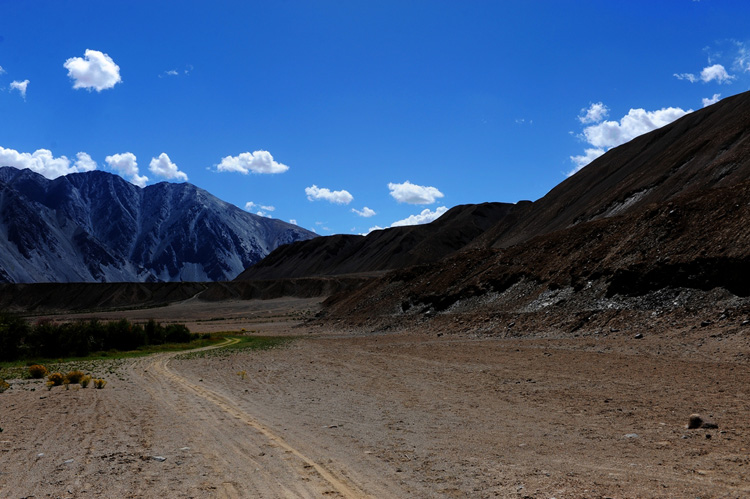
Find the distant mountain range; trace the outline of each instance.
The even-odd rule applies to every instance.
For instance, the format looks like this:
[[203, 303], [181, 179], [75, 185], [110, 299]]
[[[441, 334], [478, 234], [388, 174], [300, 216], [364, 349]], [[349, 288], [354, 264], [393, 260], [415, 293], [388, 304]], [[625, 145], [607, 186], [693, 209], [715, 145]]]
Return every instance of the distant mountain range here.
[[314, 233], [288, 223], [251, 214], [219, 199], [204, 190], [187, 183], [161, 183], [140, 188], [115, 175], [100, 171], [72, 174], [50, 180], [30, 170], [2, 167], [0, 171], [0, 282], [20, 283], [39, 282], [103, 282], [228, 281], [281, 245], [315, 237]]

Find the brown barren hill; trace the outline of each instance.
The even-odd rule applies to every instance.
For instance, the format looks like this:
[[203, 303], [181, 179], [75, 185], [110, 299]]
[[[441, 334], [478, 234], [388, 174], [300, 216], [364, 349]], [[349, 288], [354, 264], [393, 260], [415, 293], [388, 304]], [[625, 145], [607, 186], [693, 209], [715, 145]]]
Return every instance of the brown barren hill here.
[[420, 264], [437, 261], [464, 247], [495, 224], [525, 206], [529, 202], [522, 202], [516, 205], [505, 203], [488, 203], [455, 206], [431, 224], [400, 227], [374, 231], [367, 235], [334, 235], [288, 244], [277, 249], [260, 262], [240, 274], [235, 280], [272, 279], [347, 274], [370, 274]]
[[634, 324], [648, 325], [646, 318], [679, 311], [683, 320], [693, 321], [708, 308], [723, 307], [735, 314], [750, 311], [746, 298], [750, 293], [746, 278], [750, 269], [750, 94], [744, 93], [688, 115], [678, 121], [612, 150], [555, 188], [543, 198], [504, 218], [469, 244], [473, 249], [456, 253], [439, 262], [394, 271], [355, 293], [329, 298], [324, 316], [371, 329], [427, 324], [437, 329], [498, 331], [496, 325], [525, 322], [538, 328], [570, 331], [607, 326], [615, 316], [633, 316]]

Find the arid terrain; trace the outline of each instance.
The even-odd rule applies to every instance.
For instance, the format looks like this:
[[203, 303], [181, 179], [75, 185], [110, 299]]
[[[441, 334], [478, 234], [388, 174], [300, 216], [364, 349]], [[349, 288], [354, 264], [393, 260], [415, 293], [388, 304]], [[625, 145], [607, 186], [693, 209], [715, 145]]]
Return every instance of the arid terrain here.
[[[133, 360], [96, 363], [94, 373], [110, 380], [104, 390], [55, 388], [48, 392], [41, 381], [16, 380], [0, 398], [0, 497], [512, 497], [555, 498], [748, 497], [750, 461], [750, 369], [750, 336], [745, 328], [727, 328], [718, 323], [696, 328], [651, 330], [637, 340], [632, 331], [594, 335], [493, 335], [430, 329], [365, 333], [300, 324], [319, 310], [321, 300], [285, 298], [265, 301], [186, 302], [158, 308], [101, 314], [105, 316], [185, 322], [193, 331], [246, 330], [248, 334], [287, 335], [295, 338], [284, 346], [264, 351], [220, 351], [186, 355], [162, 354]], [[719, 428], [686, 429], [690, 414], [698, 413]]]

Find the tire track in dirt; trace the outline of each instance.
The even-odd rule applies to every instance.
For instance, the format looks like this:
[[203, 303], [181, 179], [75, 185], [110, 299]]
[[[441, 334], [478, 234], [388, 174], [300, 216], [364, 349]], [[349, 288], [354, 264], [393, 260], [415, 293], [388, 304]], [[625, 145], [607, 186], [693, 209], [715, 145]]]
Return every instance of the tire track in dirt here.
[[[250, 493], [255, 496], [304, 497], [314, 495], [338, 496], [346, 498], [362, 498], [370, 496], [348, 481], [306, 455], [268, 427], [243, 410], [229, 398], [201, 385], [194, 383], [172, 371], [168, 365], [170, 360], [181, 352], [159, 354], [142, 359], [133, 366], [135, 377], [152, 396], [177, 412], [194, 414], [193, 425], [189, 430], [201, 434], [205, 440], [217, 443], [221, 452], [215, 453], [212, 460], [224, 461], [223, 465], [214, 467], [217, 473], [249, 468], [256, 470], [251, 474], [234, 475], [235, 480], [226, 480], [221, 483], [218, 492], [219, 496], [228, 498], [243, 497]], [[256, 452], [262, 448], [274, 449], [280, 452], [275, 466], [269, 466], [252, 456], [266, 456], [265, 452]], [[228, 417], [255, 431], [240, 435], [234, 434], [236, 429], [222, 421]], [[190, 351], [199, 351], [225, 347], [240, 342], [235, 337], [220, 344]], [[176, 391], [190, 396], [188, 400], [182, 396], [175, 396]]]

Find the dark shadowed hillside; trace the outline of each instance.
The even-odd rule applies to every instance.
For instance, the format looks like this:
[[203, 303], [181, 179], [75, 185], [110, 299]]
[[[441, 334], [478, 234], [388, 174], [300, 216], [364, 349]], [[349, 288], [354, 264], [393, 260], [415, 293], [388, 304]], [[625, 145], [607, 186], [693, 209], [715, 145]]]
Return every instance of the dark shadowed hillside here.
[[554, 189], [545, 197], [503, 219], [471, 243], [471, 247], [436, 263], [394, 271], [355, 292], [330, 298], [324, 316], [369, 329], [429, 323], [434, 328], [507, 332], [524, 323], [540, 330], [548, 327], [575, 330], [632, 327], [669, 316], [678, 325], [675, 314], [694, 322], [696, 314], [704, 314], [704, 325], [716, 319], [750, 325], [750, 284], [750, 140], [750, 94], [743, 94], [728, 99], [612, 150]]
[[354, 235], [335, 235], [298, 242], [279, 248], [259, 263], [239, 275], [238, 280], [283, 278], [377, 272], [430, 262], [434, 262], [462, 248], [500, 220], [512, 213], [525, 204], [483, 203], [484, 204], [456, 206], [431, 224], [401, 227], [375, 231], [366, 236]]

